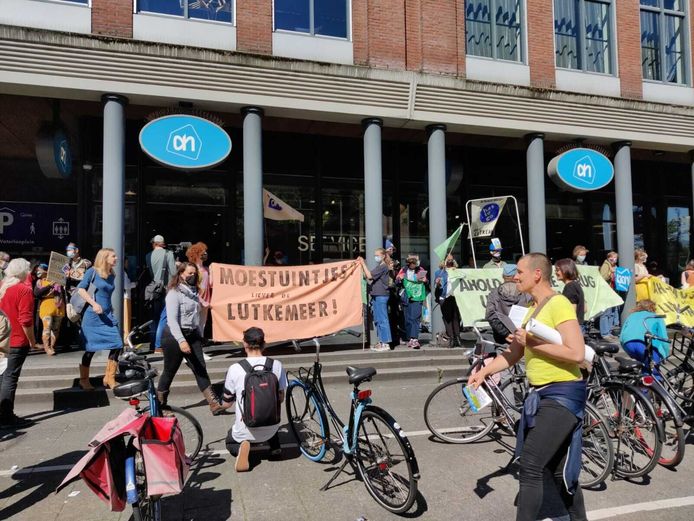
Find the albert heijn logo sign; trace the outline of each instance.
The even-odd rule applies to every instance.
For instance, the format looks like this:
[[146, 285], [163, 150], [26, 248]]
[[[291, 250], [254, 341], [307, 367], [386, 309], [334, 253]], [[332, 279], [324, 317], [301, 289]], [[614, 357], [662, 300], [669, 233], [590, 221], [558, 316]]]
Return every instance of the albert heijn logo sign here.
[[139, 139], [142, 150], [155, 161], [167, 167], [189, 171], [209, 169], [224, 161], [231, 151], [232, 144], [228, 135], [221, 127], [206, 119], [195, 116], [185, 115], [172, 115], [155, 119], [144, 126], [140, 133]]
[[548, 166], [548, 174], [559, 187], [569, 191], [578, 192], [597, 190], [604, 187], [610, 183], [614, 176], [614, 168], [610, 160], [604, 155], [592, 149], [580, 148], [575, 148], [561, 154], [552, 159]]

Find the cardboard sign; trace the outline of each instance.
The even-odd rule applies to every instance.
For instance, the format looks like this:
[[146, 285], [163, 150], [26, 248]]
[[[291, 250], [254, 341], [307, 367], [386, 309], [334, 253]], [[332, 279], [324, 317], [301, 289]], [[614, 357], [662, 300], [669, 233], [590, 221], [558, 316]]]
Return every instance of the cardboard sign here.
[[263, 267], [230, 265], [213, 263], [210, 267], [213, 288], [211, 305], [213, 324], [213, 337], [215, 341], [242, 341], [243, 331], [250, 327], [262, 327], [267, 342], [307, 338], [329, 334], [362, 324], [362, 269], [357, 261], [348, 261], [315, 265], [288, 267]]
[[505, 197], [474, 200], [471, 204], [472, 211], [470, 221], [470, 232], [473, 238], [484, 237], [491, 236], [508, 198]]
[[66, 285], [66, 276], [69, 271], [69, 258], [62, 254], [52, 251], [49, 259], [48, 268], [46, 279], [52, 283], [64, 286]]

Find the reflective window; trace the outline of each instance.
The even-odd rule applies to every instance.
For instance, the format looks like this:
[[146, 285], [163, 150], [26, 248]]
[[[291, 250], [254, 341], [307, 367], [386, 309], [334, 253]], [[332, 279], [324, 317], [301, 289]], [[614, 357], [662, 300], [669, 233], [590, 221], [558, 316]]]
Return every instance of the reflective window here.
[[62, 1], [72, 3], [87, 5], [89, 5], [89, 0], [60, 0]]
[[687, 83], [686, 56], [686, 15], [682, 0], [641, 0], [641, 10], [640, 14], [641, 28], [642, 71], [644, 79], [680, 84]]
[[233, 23], [233, 0], [179, 0], [175, 1], [169, 0], [138, 0], [137, 7], [138, 12], [145, 12], [178, 16], [185, 18], [192, 19], [208, 20], [227, 23]]
[[349, 0], [274, 0], [274, 22], [276, 30], [284, 30], [315, 35], [329, 36], [341, 38], [348, 38]]
[[557, 67], [609, 74], [613, 73], [612, 56], [613, 51], [611, 23], [613, 4], [610, 0], [554, 0], [555, 53]]
[[522, 48], [521, 18], [522, 13], [520, 0], [471, 0], [466, 3], [466, 51], [468, 55], [478, 56], [511, 61], [523, 61]]

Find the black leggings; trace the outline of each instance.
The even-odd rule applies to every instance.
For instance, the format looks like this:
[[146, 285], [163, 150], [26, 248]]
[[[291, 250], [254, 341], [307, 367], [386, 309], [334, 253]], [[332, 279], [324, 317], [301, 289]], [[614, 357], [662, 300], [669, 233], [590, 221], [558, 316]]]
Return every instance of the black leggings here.
[[[90, 366], [91, 362], [95, 352], [90, 352], [86, 351], [83, 355], [81, 365], [88, 367]], [[116, 349], [113, 349], [109, 351], [108, 359], [110, 360], [117, 361], [121, 352], [120, 348]]]
[[211, 384], [204, 360], [201, 339], [200, 335], [195, 331], [188, 333], [184, 332], [184, 336], [191, 348], [191, 354], [182, 353], [179, 344], [172, 335], [167, 324], [162, 336], [162, 345], [164, 360], [164, 368], [159, 379], [157, 390], [162, 392], [169, 391], [172, 382], [183, 360], [187, 361], [194, 375], [200, 391], [207, 389]]
[[546, 467], [552, 474], [557, 489], [572, 521], [587, 521], [582, 491], [579, 485], [574, 495], [567, 493], [563, 478], [563, 470], [568, 448], [577, 420], [573, 413], [552, 399], [542, 399], [537, 413], [535, 427], [528, 430], [520, 458], [520, 488], [516, 521], [536, 521], [543, 503], [543, 472]]
[[452, 343], [460, 343], [460, 326], [461, 316], [454, 296], [447, 296], [441, 304], [441, 310], [447, 336], [448, 336]]

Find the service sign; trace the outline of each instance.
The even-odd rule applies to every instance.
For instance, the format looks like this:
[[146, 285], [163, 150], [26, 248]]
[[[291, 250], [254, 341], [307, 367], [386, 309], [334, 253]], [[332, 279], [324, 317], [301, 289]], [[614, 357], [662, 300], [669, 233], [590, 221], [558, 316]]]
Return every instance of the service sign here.
[[548, 166], [548, 176], [562, 189], [574, 192], [580, 192], [597, 190], [604, 187], [610, 183], [614, 176], [614, 168], [610, 160], [602, 154], [594, 150], [583, 148], [575, 148], [561, 154], [551, 160]]
[[155, 161], [165, 166], [176, 169], [191, 171], [209, 169], [223, 162], [230, 153], [232, 145], [229, 135], [219, 126], [206, 119], [195, 116], [185, 115], [172, 115], [155, 119], [144, 126], [139, 135], [139, 139], [142, 150]]

